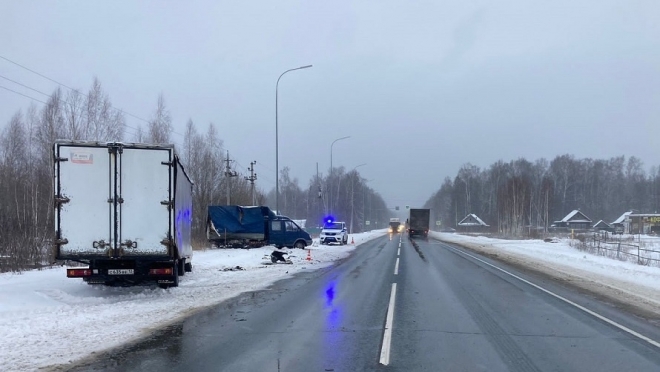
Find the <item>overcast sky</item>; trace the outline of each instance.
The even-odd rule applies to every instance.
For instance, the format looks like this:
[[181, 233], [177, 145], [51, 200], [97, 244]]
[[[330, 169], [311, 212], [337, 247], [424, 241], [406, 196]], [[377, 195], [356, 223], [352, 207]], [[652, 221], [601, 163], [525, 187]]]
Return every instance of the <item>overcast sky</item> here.
[[[259, 186], [266, 191], [275, 186], [275, 82], [286, 69], [311, 64], [315, 67], [286, 74], [279, 83], [280, 169], [287, 165], [305, 188], [318, 163], [323, 174], [330, 167], [330, 145], [335, 138], [352, 136], [334, 145], [333, 165], [350, 168], [367, 162], [359, 171], [390, 205], [422, 205], [449, 175], [452, 179], [462, 164], [470, 162], [483, 168], [500, 159], [507, 161], [522, 157], [532, 160], [569, 153], [578, 157], [607, 158], [620, 155], [641, 157], [647, 167], [660, 164], [660, 1], [559, 0], [547, 1], [120, 1], [0, 1], [0, 55], [69, 86], [87, 90], [96, 75], [115, 106], [148, 120], [155, 110], [158, 94], [163, 93], [177, 133], [183, 133], [186, 121], [191, 118], [202, 132], [213, 121], [241, 172], [256, 160]], [[50, 94], [58, 85], [0, 59], [0, 75]], [[0, 88], [0, 127], [4, 127], [16, 110], [28, 108], [30, 100]], [[39, 94], [0, 78], [0, 85], [43, 100]], [[128, 126], [146, 125], [127, 115]], [[183, 136], [174, 133], [173, 139], [180, 143]]]

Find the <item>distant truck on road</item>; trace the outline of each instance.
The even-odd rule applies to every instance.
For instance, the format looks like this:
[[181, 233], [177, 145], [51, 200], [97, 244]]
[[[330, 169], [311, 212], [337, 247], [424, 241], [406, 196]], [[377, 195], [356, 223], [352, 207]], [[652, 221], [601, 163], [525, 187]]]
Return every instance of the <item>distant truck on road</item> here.
[[192, 183], [186, 174], [172, 145], [159, 145], [65, 141], [56, 141], [53, 146], [54, 164], [55, 238], [55, 259], [81, 262], [89, 267], [67, 269], [67, 278], [81, 278], [89, 284], [132, 285], [151, 282], [163, 287], [176, 287], [179, 283], [179, 277], [192, 270], [191, 224], [192, 220]]
[[388, 232], [392, 234], [396, 234], [400, 232], [401, 232], [401, 223], [399, 218], [390, 218]]
[[426, 238], [428, 235], [430, 220], [430, 209], [410, 209], [410, 213], [408, 223], [408, 232], [410, 237], [417, 236], [423, 236]]
[[259, 247], [267, 245], [273, 245], [277, 247], [304, 248], [312, 244], [312, 237], [288, 217], [277, 215], [266, 206], [248, 206], [227, 205], [223, 206], [208, 206], [207, 237], [215, 246], [242, 248]]

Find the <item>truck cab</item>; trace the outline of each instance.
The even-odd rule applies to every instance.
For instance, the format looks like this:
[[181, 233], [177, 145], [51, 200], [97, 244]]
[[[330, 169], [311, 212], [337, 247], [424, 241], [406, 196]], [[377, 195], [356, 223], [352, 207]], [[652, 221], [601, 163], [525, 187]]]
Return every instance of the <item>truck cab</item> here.
[[278, 216], [268, 222], [269, 226], [269, 237], [268, 242], [276, 247], [303, 248], [312, 244], [312, 240], [311, 236], [293, 221], [287, 217], [282, 216]]
[[389, 223], [388, 232], [390, 234], [396, 234], [400, 232], [402, 232], [403, 228], [399, 218], [391, 218]]
[[348, 235], [345, 222], [339, 222], [328, 220], [330, 221], [326, 221], [320, 234], [320, 244], [324, 244], [337, 243], [343, 245], [348, 243]]

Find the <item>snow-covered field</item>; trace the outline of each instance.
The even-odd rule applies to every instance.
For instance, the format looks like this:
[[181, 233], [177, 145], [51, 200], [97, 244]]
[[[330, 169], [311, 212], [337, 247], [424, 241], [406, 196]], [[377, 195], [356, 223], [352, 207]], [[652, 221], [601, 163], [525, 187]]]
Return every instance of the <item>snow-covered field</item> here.
[[[575, 243], [569, 239], [559, 239], [554, 243], [547, 243], [541, 240], [505, 240], [476, 236], [466, 236], [457, 234], [432, 232], [429, 236], [448, 242], [456, 243], [485, 254], [496, 255], [498, 259], [525, 266], [545, 273], [559, 280], [572, 282], [572, 284], [631, 305], [646, 313], [660, 315], [660, 268], [640, 265], [627, 261], [622, 261], [579, 250], [571, 245]], [[655, 241], [660, 242], [659, 238], [647, 238], [647, 246], [655, 246]]]
[[[385, 234], [385, 229], [371, 232], [351, 235], [348, 240], [354, 239], [356, 245], [336, 246], [310, 246], [311, 260], [307, 260], [307, 250], [289, 250], [293, 265], [267, 265], [272, 247], [246, 250], [240, 249], [218, 249], [195, 252], [193, 259], [194, 270], [183, 277], [179, 287], [165, 290], [154, 287], [140, 287], [118, 288], [86, 285], [81, 279], [66, 278], [66, 267], [60, 267], [17, 274], [0, 274], [0, 367], [0, 371], [30, 371], [52, 365], [65, 364], [140, 337], [153, 330], [199, 310], [235, 296], [243, 292], [267, 288], [271, 284], [301, 271], [319, 269], [347, 256], [357, 245]], [[227, 271], [238, 266], [246, 270]]]

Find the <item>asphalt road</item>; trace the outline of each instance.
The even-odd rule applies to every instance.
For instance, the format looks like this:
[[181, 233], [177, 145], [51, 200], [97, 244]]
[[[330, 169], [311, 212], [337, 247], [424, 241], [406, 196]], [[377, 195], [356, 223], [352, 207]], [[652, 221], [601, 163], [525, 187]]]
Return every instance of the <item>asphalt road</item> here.
[[336, 266], [280, 282], [268, 290], [245, 294], [161, 331], [143, 341], [106, 354], [73, 370], [135, 371], [174, 370], [207, 371], [588, 371], [660, 371], [660, 331], [648, 321], [625, 313], [614, 305], [576, 291], [548, 278], [507, 266], [467, 251], [435, 241], [416, 240], [415, 245], [397, 235], [377, 239], [360, 246], [353, 255]]

